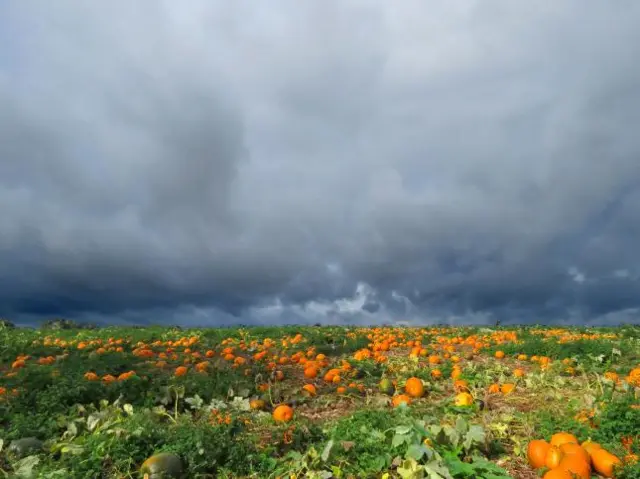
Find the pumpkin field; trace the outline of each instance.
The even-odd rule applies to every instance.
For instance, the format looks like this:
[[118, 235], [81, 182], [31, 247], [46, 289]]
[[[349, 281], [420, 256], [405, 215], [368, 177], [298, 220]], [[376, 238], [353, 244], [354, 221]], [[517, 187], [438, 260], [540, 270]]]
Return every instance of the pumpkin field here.
[[31, 329], [0, 327], [0, 477], [35, 478], [388, 478], [531, 478], [560, 479], [609, 477], [640, 479], [640, 327], [594, 328], [524, 326], [495, 328], [438, 326], [408, 327], [328, 327], [312, 326], [180, 329], [165, 327], [49, 328]]

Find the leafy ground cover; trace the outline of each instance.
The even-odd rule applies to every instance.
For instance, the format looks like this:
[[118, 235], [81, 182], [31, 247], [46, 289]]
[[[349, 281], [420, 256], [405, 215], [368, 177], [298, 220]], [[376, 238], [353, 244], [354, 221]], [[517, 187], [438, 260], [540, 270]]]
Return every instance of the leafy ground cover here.
[[[640, 328], [559, 328], [381, 327], [377, 328], [305, 327], [213, 329], [146, 328], [54, 329], [55, 323], [38, 330], [0, 326], [0, 473], [7, 477], [69, 478], [303, 478], [527, 478], [616, 477], [622, 479], [640, 479]], [[588, 450], [586, 471], [575, 456]]]

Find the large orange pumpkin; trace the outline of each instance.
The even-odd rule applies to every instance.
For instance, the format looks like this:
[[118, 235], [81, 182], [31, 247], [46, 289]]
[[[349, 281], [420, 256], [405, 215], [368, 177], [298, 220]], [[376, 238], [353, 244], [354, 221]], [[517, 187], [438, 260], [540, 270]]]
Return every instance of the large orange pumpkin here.
[[591, 475], [591, 469], [589, 463], [583, 458], [576, 454], [572, 455], [565, 455], [557, 467], [573, 474], [576, 478], [585, 479], [590, 479]]
[[590, 456], [585, 449], [581, 446], [575, 443], [565, 443], [560, 446], [560, 450], [562, 451], [565, 456], [576, 456], [578, 457], [588, 464], [590, 464]]
[[551, 446], [546, 440], [533, 440], [529, 442], [527, 450], [527, 456], [529, 463], [533, 468], [538, 469], [544, 467], [545, 465], [546, 454]]
[[277, 406], [273, 412], [273, 417], [275, 421], [282, 422], [287, 422], [293, 419], [294, 411], [290, 406], [286, 405]]
[[406, 381], [405, 386], [405, 391], [410, 397], [415, 398], [421, 398], [424, 394], [424, 386], [421, 379], [415, 377], [411, 377]]
[[558, 432], [560, 433], [553, 434], [549, 443], [553, 446], [560, 446], [566, 443], [574, 443], [578, 444], [579, 442], [576, 437], [572, 434], [565, 432]]
[[581, 445], [582, 447], [589, 455], [591, 457], [594, 451], [602, 448], [600, 444], [589, 440], [584, 442]]
[[558, 467], [555, 468], [550, 470], [545, 473], [542, 479], [573, 479], [571, 473], [565, 470]]
[[560, 463], [563, 457], [563, 454], [559, 447], [551, 445], [545, 457], [545, 464], [549, 469], [553, 469], [557, 467]]
[[620, 459], [616, 456], [610, 453], [604, 449], [596, 449], [592, 454], [591, 458], [593, 463], [594, 469], [600, 474], [606, 477], [612, 477], [615, 466], [621, 463]]

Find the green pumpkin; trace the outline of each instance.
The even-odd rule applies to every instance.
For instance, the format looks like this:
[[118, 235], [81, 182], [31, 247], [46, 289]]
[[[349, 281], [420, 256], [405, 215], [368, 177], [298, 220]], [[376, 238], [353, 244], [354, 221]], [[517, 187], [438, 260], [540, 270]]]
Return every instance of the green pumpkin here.
[[43, 451], [43, 442], [33, 437], [29, 437], [12, 441], [8, 448], [8, 452], [12, 455], [17, 458], [22, 458]]
[[395, 390], [395, 388], [391, 380], [387, 378], [380, 380], [379, 387], [379, 389], [382, 393], [390, 396], [394, 394]]
[[181, 477], [183, 473], [183, 466], [181, 460], [177, 455], [170, 453], [159, 453], [148, 458], [142, 465], [140, 470], [141, 476], [147, 479], [177, 479]]

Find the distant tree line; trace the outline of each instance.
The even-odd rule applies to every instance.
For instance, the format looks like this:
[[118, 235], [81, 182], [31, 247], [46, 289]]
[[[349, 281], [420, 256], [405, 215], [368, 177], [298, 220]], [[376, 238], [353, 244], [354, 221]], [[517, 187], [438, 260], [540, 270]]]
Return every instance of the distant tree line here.
[[0, 318], [0, 329], [10, 329], [15, 328], [15, 324], [9, 320], [5, 318]]
[[[67, 329], [96, 329], [99, 327], [95, 324], [78, 322], [70, 319], [60, 318], [53, 318], [45, 321], [40, 325], [40, 329], [60, 330]], [[14, 329], [16, 326], [13, 322], [6, 318], [0, 318], [0, 329]]]
[[53, 318], [43, 322], [40, 326], [41, 329], [63, 330], [68, 329], [96, 329], [99, 327], [97, 325], [90, 323], [81, 323], [70, 319], [62, 318]]

